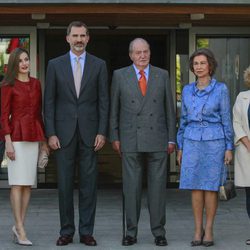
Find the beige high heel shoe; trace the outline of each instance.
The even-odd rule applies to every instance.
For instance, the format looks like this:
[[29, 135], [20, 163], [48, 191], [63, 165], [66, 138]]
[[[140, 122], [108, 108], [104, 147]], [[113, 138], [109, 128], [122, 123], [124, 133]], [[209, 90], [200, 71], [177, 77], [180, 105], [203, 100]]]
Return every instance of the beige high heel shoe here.
[[13, 226], [12, 229], [13, 234], [14, 238], [14, 242], [17, 244], [25, 246], [32, 246], [32, 242], [31, 241], [27, 239], [25, 240], [21, 240], [19, 234], [18, 234], [15, 226]]

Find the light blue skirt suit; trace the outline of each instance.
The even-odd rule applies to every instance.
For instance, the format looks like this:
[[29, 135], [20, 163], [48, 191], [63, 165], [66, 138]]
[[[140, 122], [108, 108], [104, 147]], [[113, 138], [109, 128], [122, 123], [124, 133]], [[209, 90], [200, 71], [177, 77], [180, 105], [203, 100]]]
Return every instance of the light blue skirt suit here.
[[195, 82], [188, 84], [183, 88], [182, 97], [182, 106], [180, 124], [177, 136], [178, 149], [183, 150], [182, 159], [180, 181], [180, 189], [218, 191], [221, 182], [224, 174], [224, 160], [225, 150], [233, 150], [233, 131], [231, 117], [231, 110], [229, 94], [227, 87], [224, 83], [217, 82], [213, 77], [210, 83], [205, 89], [201, 90], [198, 89]]

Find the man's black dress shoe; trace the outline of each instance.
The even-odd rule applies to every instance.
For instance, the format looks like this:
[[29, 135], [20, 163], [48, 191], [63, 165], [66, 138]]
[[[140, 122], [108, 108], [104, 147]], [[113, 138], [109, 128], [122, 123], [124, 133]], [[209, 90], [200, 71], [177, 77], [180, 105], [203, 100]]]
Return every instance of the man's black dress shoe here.
[[82, 235], [84, 236], [80, 236], [80, 242], [83, 243], [88, 246], [96, 246], [97, 244], [97, 243], [93, 236], [89, 235]]
[[158, 236], [156, 237], [155, 238], [155, 245], [160, 246], [164, 246], [168, 245], [167, 241], [165, 237], [166, 236]]
[[137, 244], [137, 238], [136, 237], [126, 236], [127, 237], [123, 238], [122, 243], [123, 246], [127, 246], [134, 245], [136, 242]]
[[56, 243], [57, 246], [63, 246], [68, 245], [68, 244], [73, 242], [73, 237], [68, 235], [63, 235], [59, 237]]

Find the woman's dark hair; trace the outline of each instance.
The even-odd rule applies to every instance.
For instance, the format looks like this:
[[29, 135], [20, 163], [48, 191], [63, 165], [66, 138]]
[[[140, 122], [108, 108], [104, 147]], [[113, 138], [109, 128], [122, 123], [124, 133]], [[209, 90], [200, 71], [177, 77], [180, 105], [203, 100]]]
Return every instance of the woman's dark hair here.
[[212, 76], [213, 76], [216, 70], [217, 66], [217, 62], [212, 51], [206, 48], [202, 48], [197, 50], [190, 56], [189, 61], [189, 67], [190, 69], [194, 74], [193, 61], [196, 56], [198, 56], [202, 55], [206, 57], [209, 65], [209, 75]]
[[29, 58], [29, 54], [27, 50], [23, 48], [15, 48], [11, 53], [9, 57], [7, 68], [7, 72], [6, 72], [4, 77], [1, 83], [1, 85], [9, 85], [13, 86], [15, 82], [15, 80], [19, 71], [19, 64], [20, 56], [22, 53], [26, 53], [28, 56]]

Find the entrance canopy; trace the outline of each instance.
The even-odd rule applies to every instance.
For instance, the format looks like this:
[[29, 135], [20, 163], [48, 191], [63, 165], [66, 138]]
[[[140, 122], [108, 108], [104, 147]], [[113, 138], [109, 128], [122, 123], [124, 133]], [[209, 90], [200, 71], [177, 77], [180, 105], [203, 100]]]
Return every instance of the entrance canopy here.
[[211, 0], [193, 1], [185, 0], [139, 0], [135, 1], [129, 0], [112, 0], [108, 1], [102, 0], [73, 0], [69, 1], [47, 0], [24, 0], [22, 1], [0, 0], [0, 20], [1, 26], [28, 26], [33, 25], [42, 28], [46, 28], [60, 26], [66, 26], [73, 20], [83, 20], [88, 26], [114, 29], [128, 27], [149, 27], [186, 28], [202, 26], [250, 26], [250, 5], [249, 0], [219, 0], [215, 1]]

